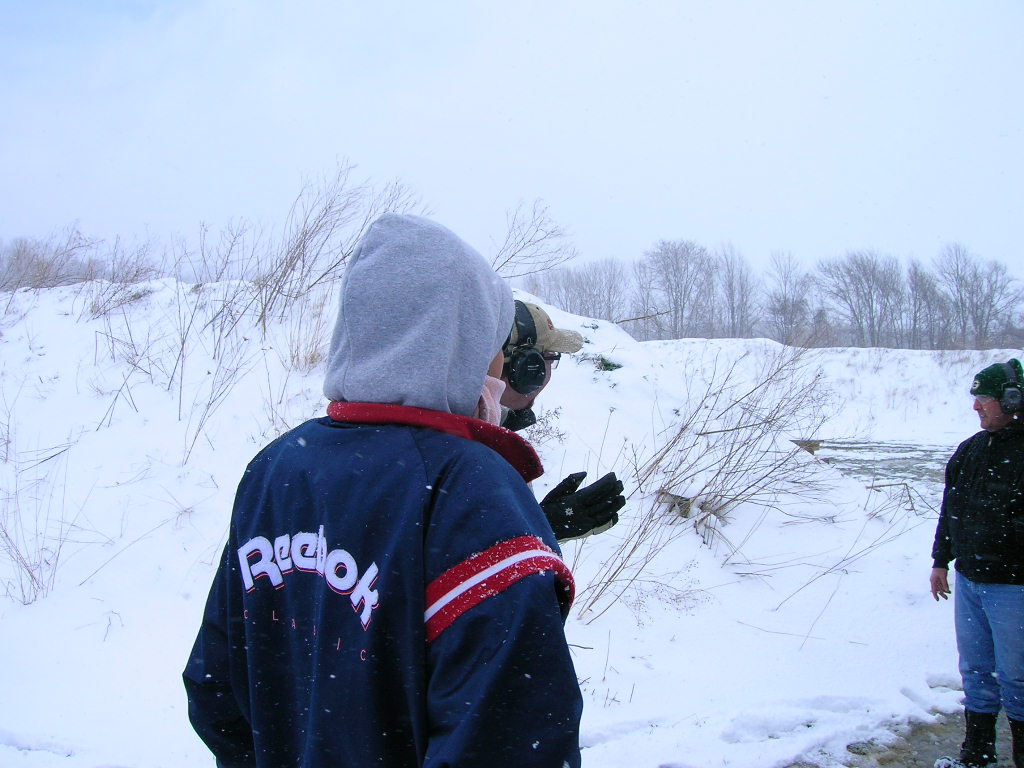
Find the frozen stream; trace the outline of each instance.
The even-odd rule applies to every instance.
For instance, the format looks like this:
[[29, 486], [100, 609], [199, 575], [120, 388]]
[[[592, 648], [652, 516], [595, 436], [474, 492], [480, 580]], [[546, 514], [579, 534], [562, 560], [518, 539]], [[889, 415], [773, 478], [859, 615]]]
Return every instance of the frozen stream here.
[[937, 509], [941, 498], [945, 466], [957, 445], [923, 445], [918, 443], [823, 440], [813, 455], [832, 464], [843, 473], [860, 479], [869, 487], [883, 487], [905, 483], [918, 493]]
[[922, 482], [938, 485], [941, 492], [945, 465], [955, 449], [956, 445], [925, 445], [913, 443], [835, 441], [824, 440], [815, 455], [835, 463], [841, 471], [870, 481], [885, 482]]

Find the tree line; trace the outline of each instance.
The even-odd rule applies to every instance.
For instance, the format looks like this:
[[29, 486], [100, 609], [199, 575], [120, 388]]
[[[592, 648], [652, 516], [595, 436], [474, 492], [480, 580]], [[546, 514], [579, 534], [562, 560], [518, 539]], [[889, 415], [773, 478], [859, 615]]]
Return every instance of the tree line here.
[[872, 249], [850, 251], [838, 257], [821, 260], [807, 270], [788, 252], [773, 253], [767, 270], [759, 275], [744, 257], [729, 245], [714, 252], [691, 240], [661, 240], [632, 263], [610, 259], [576, 266], [563, 266], [532, 276], [523, 286], [542, 299], [571, 313], [615, 322], [639, 340], [686, 338], [745, 338], [766, 337], [785, 344], [816, 347], [841, 346], [922, 349], [981, 349], [1024, 345], [1024, 289], [1003, 263], [978, 257], [961, 244], [947, 244], [929, 265], [915, 258], [905, 262]]
[[[960, 244], [948, 244], [928, 265], [915, 258], [906, 263], [873, 250], [850, 251], [806, 269], [789, 253], [773, 253], [768, 270], [760, 274], [730, 245], [714, 252], [691, 240], [661, 240], [634, 262], [610, 260], [581, 264], [564, 230], [552, 219], [546, 206], [538, 201], [507, 212], [507, 232], [490, 258], [497, 271], [553, 305], [575, 314], [616, 322], [638, 340], [685, 338], [770, 338], [788, 345], [889, 347], [920, 349], [977, 349], [1024, 346], [1024, 290], [1002, 262], [981, 259]], [[197, 244], [175, 239], [171, 244], [107, 242], [83, 236], [74, 225], [46, 239], [0, 240], [0, 294], [26, 287], [44, 288], [102, 279], [126, 288], [155, 277], [170, 276], [198, 284], [238, 278], [259, 287], [258, 305], [264, 320], [295, 298], [340, 277], [353, 247], [371, 221], [386, 211], [425, 214], [426, 208], [397, 181], [381, 186], [352, 181], [350, 165], [340, 164], [334, 173], [304, 187], [297, 196], [281, 231], [274, 233], [240, 219], [216, 234], [201, 226]]]

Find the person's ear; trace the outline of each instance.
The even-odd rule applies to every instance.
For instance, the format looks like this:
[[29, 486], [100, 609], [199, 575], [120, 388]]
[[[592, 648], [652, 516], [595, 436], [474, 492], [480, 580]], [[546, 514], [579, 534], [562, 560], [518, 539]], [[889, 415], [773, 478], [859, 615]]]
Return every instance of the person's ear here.
[[491, 362], [486, 373], [490, 376], [501, 379], [504, 365], [504, 356], [503, 352], [500, 348], [495, 357]]

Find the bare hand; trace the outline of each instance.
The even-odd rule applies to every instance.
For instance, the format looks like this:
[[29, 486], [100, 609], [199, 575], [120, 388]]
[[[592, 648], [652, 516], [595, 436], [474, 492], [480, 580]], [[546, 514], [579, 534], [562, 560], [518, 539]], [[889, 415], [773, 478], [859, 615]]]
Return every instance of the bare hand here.
[[948, 582], [948, 569], [938, 568], [933, 568], [931, 572], [930, 581], [930, 589], [933, 597], [937, 602], [940, 597], [945, 600], [950, 593]]

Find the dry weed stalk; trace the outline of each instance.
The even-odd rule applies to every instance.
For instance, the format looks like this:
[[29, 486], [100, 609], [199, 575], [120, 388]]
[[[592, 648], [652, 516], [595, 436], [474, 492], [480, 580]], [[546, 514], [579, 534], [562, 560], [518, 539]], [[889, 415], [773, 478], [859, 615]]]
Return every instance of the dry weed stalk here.
[[385, 212], [408, 212], [416, 206], [415, 200], [395, 181], [378, 192], [367, 184], [350, 186], [351, 165], [340, 165], [332, 178], [326, 179], [316, 186], [307, 185], [296, 198], [289, 213], [283, 238], [277, 247], [269, 250], [258, 260], [257, 271], [253, 281], [256, 288], [255, 307], [258, 321], [265, 333], [269, 321], [282, 318], [293, 302], [300, 299], [311, 289], [322, 284], [329, 284], [339, 278], [355, 244], [359, 241], [372, 222]]
[[115, 242], [110, 252], [106, 257], [106, 264], [99, 274], [92, 276], [83, 286], [89, 300], [86, 308], [87, 316], [94, 319], [105, 316], [114, 311], [140, 300], [153, 293], [153, 287], [144, 283], [158, 277], [160, 271], [150, 260], [150, 244], [143, 244], [130, 251], [126, 251], [119, 240]]
[[285, 322], [287, 337], [287, 359], [282, 361], [286, 367], [302, 374], [309, 374], [318, 368], [326, 359], [330, 334], [334, 319], [330, 304], [333, 292], [331, 285], [319, 285], [312, 289], [295, 303]]
[[199, 438], [204, 435], [209, 420], [230, 394], [236, 384], [251, 368], [257, 352], [252, 350], [247, 339], [235, 335], [231, 337], [232, 343], [216, 360], [213, 368], [199, 388], [189, 409], [186, 430], [186, 445], [181, 464], [186, 465]]
[[[870, 490], [880, 491], [882, 497], [876, 501], [869, 496], [863, 524], [845, 552], [832, 564], [818, 568], [815, 574], [794, 590], [775, 606], [776, 611], [805, 589], [825, 577], [832, 575], [844, 575], [858, 562], [876, 549], [889, 543], [923, 524], [930, 523], [939, 513], [919, 492], [905, 482], [871, 486]], [[814, 626], [813, 622], [807, 632], [809, 636]], [[929, 511], [933, 519], [924, 518]], [[873, 522], [882, 522], [881, 526], [872, 525]], [[827, 603], [822, 609], [821, 616], [827, 607]]]
[[777, 498], [783, 493], [814, 497], [817, 493], [810, 466], [791, 439], [813, 435], [829, 414], [820, 372], [811, 369], [812, 353], [808, 348], [782, 347], [759, 366], [763, 373], [745, 387], [737, 371], [743, 357], [721, 371], [716, 360], [706, 386], [692, 398], [687, 411], [661, 434], [668, 436], [646, 456], [638, 456], [633, 473], [641, 512], [633, 519], [624, 539], [603, 565], [600, 578], [583, 590], [579, 614], [593, 620], [640, 582], [669, 543], [690, 530], [698, 533], [708, 545], [717, 540], [730, 548], [730, 559], [740, 551], [722, 535], [721, 525], [733, 511], [744, 505], [765, 510], [777, 507]]
[[13, 292], [20, 288], [43, 289], [74, 284], [95, 276], [97, 262], [94, 253], [100, 241], [84, 237], [76, 227], [72, 226], [46, 239], [17, 238], [9, 245], [0, 247], [0, 292]]
[[0, 586], [5, 594], [27, 605], [47, 595], [53, 587], [63, 550], [76, 526], [74, 520], [67, 519], [64, 513], [64, 483], [66, 479], [68, 444], [35, 452], [29, 456], [14, 453], [4, 472], [6, 479], [0, 501], [0, 549], [9, 561], [9, 570], [0, 574]]

